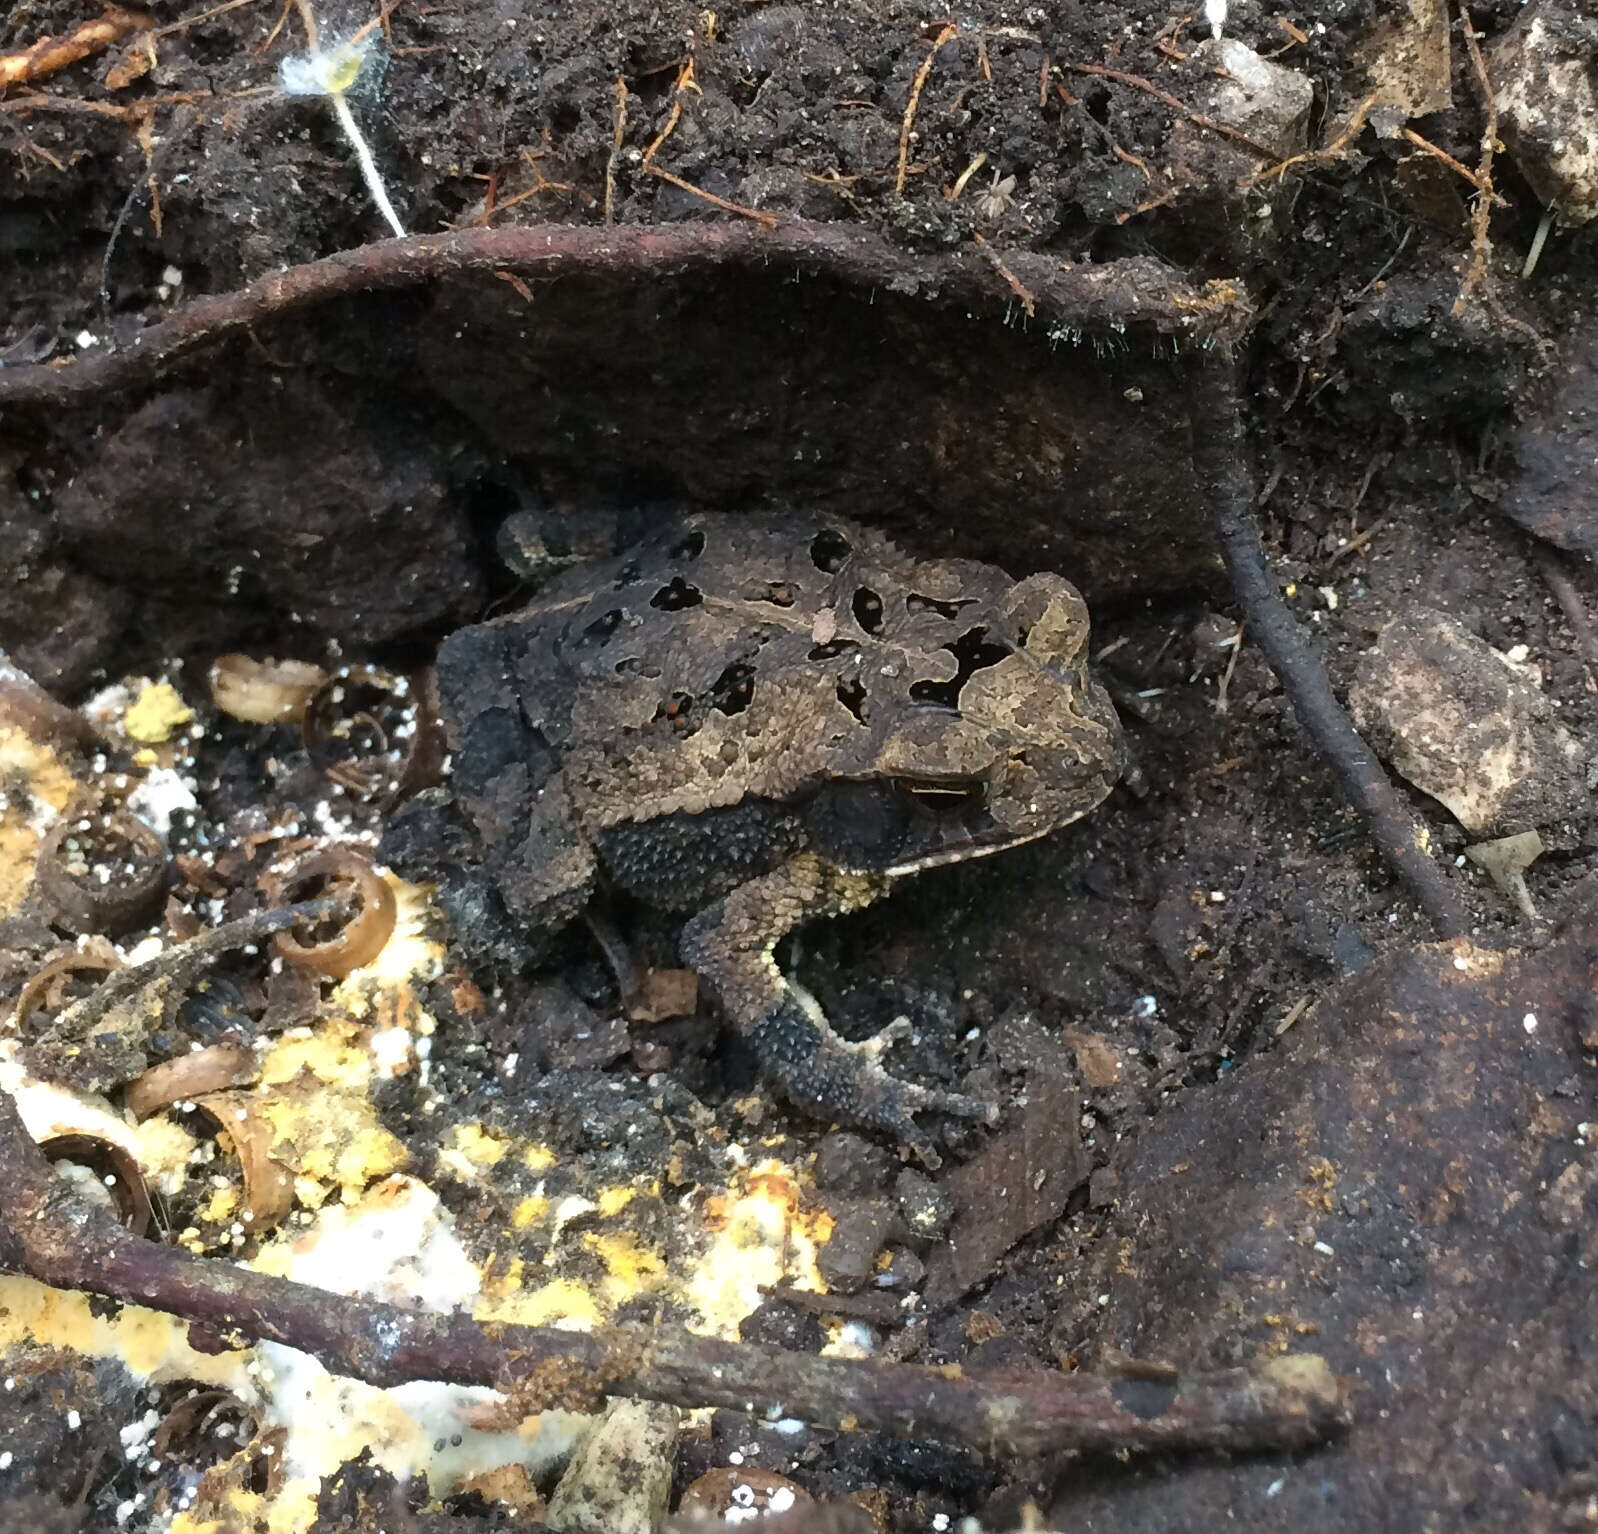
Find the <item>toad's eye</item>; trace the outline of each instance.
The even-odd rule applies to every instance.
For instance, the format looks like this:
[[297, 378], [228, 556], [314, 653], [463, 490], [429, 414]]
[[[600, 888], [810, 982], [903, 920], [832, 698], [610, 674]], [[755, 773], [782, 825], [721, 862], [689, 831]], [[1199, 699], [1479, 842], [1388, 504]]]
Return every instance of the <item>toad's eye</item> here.
[[987, 786], [983, 781], [975, 779], [956, 779], [936, 780], [901, 777], [895, 780], [896, 788], [905, 800], [924, 811], [940, 816], [982, 806], [986, 798]]

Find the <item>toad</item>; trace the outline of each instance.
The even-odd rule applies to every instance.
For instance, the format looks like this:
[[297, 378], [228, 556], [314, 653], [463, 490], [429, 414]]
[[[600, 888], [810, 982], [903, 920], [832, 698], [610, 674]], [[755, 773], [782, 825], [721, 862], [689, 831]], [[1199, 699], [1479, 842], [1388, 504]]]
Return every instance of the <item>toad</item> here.
[[529, 606], [453, 634], [438, 656], [439, 700], [452, 751], [455, 800], [475, 828], [478, 885], [521, 928], [546, 931], [573, 920], [602, 883], [686, 916], [680, 949], [787, 1099], [821, 1116], [890, 1133], [935, 1167], [938, 1152], [913, 1115], [927, 1109], [992, 1121], [995, 1107], [971, 1096], [896, 1079], [879, 1062], [903, 1022], [860, 1044], [837, 1036], [816, 1001], [778, 968], [778, 940], [808, 919], [859, 910], [908, 875], [1012, 848], [1078, 820], [1107, 796], [1121, 768], [1120, 726], [1105, 692], [1087, 673], [1088, 613], [1076, 589], [1053, 573], [1014, 580], [985, 563], [908, 557], [884, 535], [832, 516], [695, 514], [660, 516], [625, 548], [614, 525], [581, 543], [563, 517], [520, 514], [506, 525], [514, 563], [543, 582]]

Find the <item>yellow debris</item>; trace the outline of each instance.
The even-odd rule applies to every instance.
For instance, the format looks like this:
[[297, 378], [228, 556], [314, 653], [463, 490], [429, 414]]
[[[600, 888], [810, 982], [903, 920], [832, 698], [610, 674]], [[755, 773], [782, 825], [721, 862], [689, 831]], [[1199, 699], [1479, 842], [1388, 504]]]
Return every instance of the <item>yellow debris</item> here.
[[171, 685], [165, 682], [149, 684], [128, 708], [123, 719], [124, 730], [131, 739], [149, 745], [163, 743], [170, 738], [174, 730], [191, 722], [194, 715]]
[[0, 917], [10, 916], [20, 905], [32, 883], [43, 828], [41, 822], [52, 811], [64, 811], [79, 787], [50, 747], [36, 742], [17, 728], [0, 725], [0, 777], [8, 782], [25, 783], [35, 803], [32, 810], [21, 795], [14, 796], [6, 810], [0, 812]]

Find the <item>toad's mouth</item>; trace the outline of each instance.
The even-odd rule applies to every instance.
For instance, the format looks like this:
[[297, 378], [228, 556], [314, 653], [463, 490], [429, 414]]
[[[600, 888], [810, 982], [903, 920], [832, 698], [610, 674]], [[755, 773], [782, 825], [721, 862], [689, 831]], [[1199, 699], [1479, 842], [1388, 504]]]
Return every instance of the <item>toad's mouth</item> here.
[[908, 816], [901, 852], [884, 870], [890, 878], [915, 873], [934, 867], [989, 855], [1030, 841], [1045, 833], [1046, 827], [1021, 829], [998, 821], [990, 809], [989, 786], [983, 779], [922, 779], [899, 777], [893, 786]]
[[886, 876], [892, 878], [910, 875], [944, 865], [981, 858], [1019, 846], [1040, 838], [1057, 827], [1049, 826], [1023, 831], [993, 825], [987, 831], [955, 837], [954, 844], [924, 851], [908, 859], [891, 865], [884, 870]]

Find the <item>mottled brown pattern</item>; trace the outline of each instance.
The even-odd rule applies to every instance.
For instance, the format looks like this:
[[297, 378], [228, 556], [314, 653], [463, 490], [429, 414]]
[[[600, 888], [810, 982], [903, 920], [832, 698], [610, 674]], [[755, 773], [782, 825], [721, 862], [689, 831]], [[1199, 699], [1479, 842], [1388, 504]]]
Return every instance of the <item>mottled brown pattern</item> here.
[[[1120, 769], [1120, 729], [1105, 692], [1087, 676], [1088, 614], [1079, 593], [1058, 574], [1013, 581], [996, 567], [964, 560], [914, 560], [879, 533], [828, 515], [662, 516], [624, 553], [553, 575], [524, 610], [455, 635], [439, 656], [440, 700], [456, 758], [456, 791], [485, 846], [485, 860], [510, 916], [534, 930], [570, 920], [602, 876], [651, 905], [697, 913], [685, 934], [685, 953], [791, 1098], [899, 1135], [933, 1165], [937, 1157], [908, 1114], [924, 1106], [989, 1117], [989, 1106], [957, 1094], [906, 1088], [875, 1064], [880, 1048], [845, 1045], [775, 967], [775, 942], [805, 920], [861, 907], [904, 874], [1018, 845], [1078, 819], [1106, 797]], [[540, 576], [605, 541], [570, 518], [516, 519], [516, 557]]]

